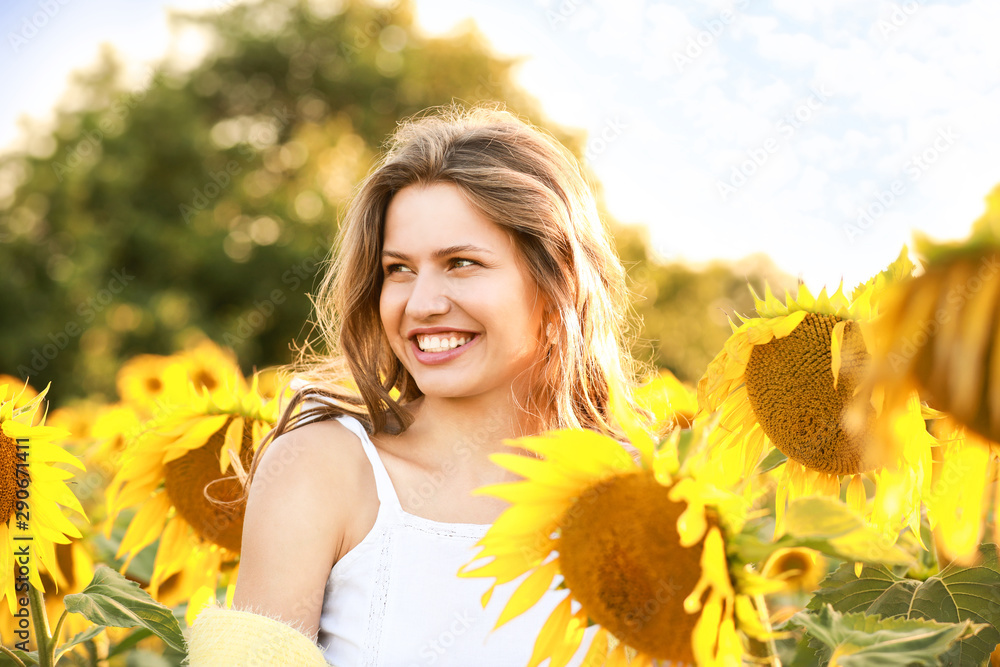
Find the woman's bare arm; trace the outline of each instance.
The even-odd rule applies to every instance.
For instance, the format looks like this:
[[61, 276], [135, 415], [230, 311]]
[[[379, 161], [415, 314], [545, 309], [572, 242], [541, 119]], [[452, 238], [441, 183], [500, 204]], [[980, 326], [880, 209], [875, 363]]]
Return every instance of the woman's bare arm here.
[[336, 421], [304, 426], [276, 438], [263, 455], [251, 485], [245, 515], [240, 566], [233, 607], [276, 617], [298, 628], [314, 641], [317, 636], [325, 585], [333, 564], [341, 553], [351, 505], [346, 499], [357, 498], [357, 456], [364, 457], [356, 437]]

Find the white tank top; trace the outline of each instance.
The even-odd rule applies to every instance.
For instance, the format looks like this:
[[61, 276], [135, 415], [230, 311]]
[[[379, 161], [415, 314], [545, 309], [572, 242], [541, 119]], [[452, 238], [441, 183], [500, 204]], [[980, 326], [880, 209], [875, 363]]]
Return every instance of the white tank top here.
[[[443, 523], [403, 512], [391, 481], [372, 441], [359, 421], [348, 415], [337, 420], [357, 435], [372, 466], [380, 505], [374, 525], [365, 538], [334, 565], [325, 587], [318, 639], [327, 661], [338, 667], [399, 667], [436, 666], [517, 667], [527, 665], [540, 630], [555, 606], [567, 596], [567, 590], [549, 590], [533, 608], [490, 633], [512, 592], [527, 575], [496, 588], [485, 610], [480, 601], [493, 578], [459, 578], [456, 572], [479, 552], [473, 545], [487, 532], [490, 524]], [[590, 627], [569, 665], [578, 666], [582, 662], [597, 626]]]

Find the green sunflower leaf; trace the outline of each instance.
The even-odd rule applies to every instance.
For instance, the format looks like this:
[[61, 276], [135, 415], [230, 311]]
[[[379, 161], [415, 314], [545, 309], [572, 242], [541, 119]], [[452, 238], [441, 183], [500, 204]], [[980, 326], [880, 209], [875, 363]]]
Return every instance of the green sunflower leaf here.
[[[855, 575], [855, 567], [853, 563], [844, 563], [834, 572], [825, 578], [807, 606], [811, 610], [820, 610], [827, 604], [831, 604], [835, 610], [845, 613], [858, 612], [865, 613], [874, 605], [878, 604], [892, 587], [905, 580], [892, 573], [888, 568], [878, 565], [864, 565], [859, 576]], [[883, 616], [897, 615], [883, 612]]]
[[789, 503], [785, 517], [786, 535], [782, 540], [788, 538], [797, 545], [812, 548], [834, 557], [853, 562], [878, 562], [890, 564], [908, 565], [913, 562], [912, 556], [902, 549], [888, 542], [882, 534], [867, 525], [864, 520], [839, 499], [827, 497], [811, 496], [797, 499]]
[[143, 627], [135, 629], [124, 639], [116, 644], [109, 650], [108, 655], [109, 658], [125, 653], [134, 647], [136, 644], [152, 635], [152, 632]]
[[68, 612], [81, 614], [96, 625], [120, 627], [145, 627], [160, 637], [169, 647], [185, 652], [185, 643], [178, 623], [170, 609], [154, 600], [134, 582], [126, 579], [116, 571], [101, 564], [96, 570], [93, 579], [82, 592], [65, 596], [64, 603]]
[[[8, 649], [26, 666], [40, 665], [37, 651], [27, 652], [15, 649]], [[16, 662], [9, 658], [6, 654], [0, 653], [0, 666], [6, 667], [16, 665]]]
[[889, 618], [858, 613], [841, 614], [828, 604], [816, 612], [801, 612], [792, 619], [805, 627], [811, 636], [823, 644], [840, 667], [910, 667], [916, 665], [924, 667], [937, 667], [941, 662], [939, 657], [948, 652], [957, 641], [973, 637], [981, 630], [990, 627], [986, 624], [975, 624], [967, 620], [956, 623], [941, 623], [925, 619]]
[[775, 448], [770, 451], [758, 465], [755, 474], [762, 474], [774, 469], [783, 464], [787, 461], [787, 456], [779, 450]]
[[883, 566], [863, 566], [860, 576], [855, 576], [853, 563], [845, 564], [827, 578], [808, 605], [808, 609], [819, 610], [829, 604], [836, 611], [846, 613], [859, 612], [864, 614], [955, 623], [967, 621], [982, 625], [979, 632], [958, 642], [948, 651], [942, 664], [958, 667], [980, 667], [1000, 641], [1000, 557], [996, 545], [987, 544], [980, 547], [980, 563], [971, 567], [951, 565], [923, 582], [899, 577]]
[[62, 655], [77, 645], [93, 639], [99, 635], [105, 630], [104, 626], [92, 626], [71, 638], [64, 643], [59, 645], [55, 657], [57, 663]]

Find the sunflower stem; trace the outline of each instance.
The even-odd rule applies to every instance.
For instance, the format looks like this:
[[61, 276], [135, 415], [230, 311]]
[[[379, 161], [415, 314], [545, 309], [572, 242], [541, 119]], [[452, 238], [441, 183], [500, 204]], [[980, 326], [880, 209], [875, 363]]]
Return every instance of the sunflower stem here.
[[767, 605], [763, 594], [755, 594], [755, 600], [761, 623], [768, 636], [766, 644], [769, 655], [769, 659], [768, 663], [774, 667], [782, 667], [773, 635], [773, 629], [771, 624]]
[[60, 636], [64, 622], [68, 615], [68, 611], [64, 608], [52, 632], [52, 638], [54, 647], [53, 650], [53, 656], [55, 652], [55, 647], [60, 641]]
[[26, 667], [25, 663], [18, 658], [12, 651], [0, 644], [0, 652], [9, 657], [13, 661], [20, 667]]
[[31, 616], [34, 623], [39, 663], [39, 667], [54, 667], [54, 656], [55, 644], [52, 640], [50, 633], [47, 615], [45, 609], [43, 592], [28, 582]]

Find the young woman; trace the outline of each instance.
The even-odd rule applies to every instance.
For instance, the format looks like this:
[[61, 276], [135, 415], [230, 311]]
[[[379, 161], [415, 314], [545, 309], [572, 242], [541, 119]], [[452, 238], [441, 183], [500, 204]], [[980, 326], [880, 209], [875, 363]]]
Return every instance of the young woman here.
[[608, 383], [629, 384], [629, 361], [622, 342], [627, 303], [623, 271], [575, 158], [555, 140], [503, 110], [449, 108], [406, 122], [396, 131], [385, 157], [358, 189], [343, 222], [338, 256], [316, 299], [319, 325], [334, 356], [307, 355], [297, 374], [306, 380], [284, 412], [270, 445], [259, 450], [251, 473], [238, 581], [232, 607], [291, 625], [318, 644], [326, 661], [339, 666], [526, 665], [540, 628], [555, 604], [545, 601], [491, 633], [500, 612], [519, 580], [498, 588], [484, 610], [480, 600], [490, 580], [457, 578], [458, 568], [476, 556], [475, 544], [506, 507], [502, 500], [471, 494], [479, 486], [518, 479], [488, 459], [495, 452], [527, 453], [504, 441], [557, 428], [588, 428], [621, 438], [608, 413]]

